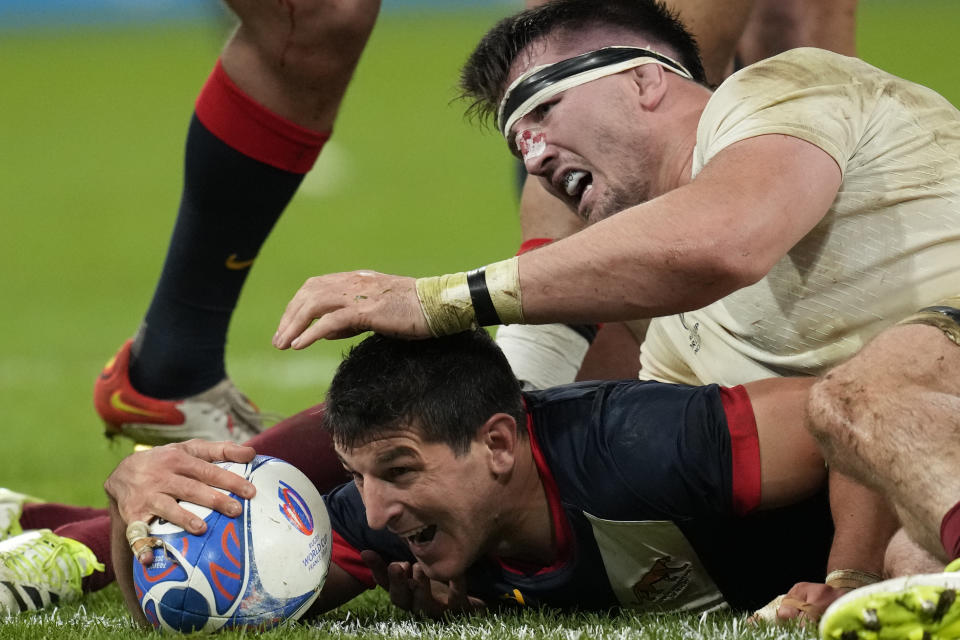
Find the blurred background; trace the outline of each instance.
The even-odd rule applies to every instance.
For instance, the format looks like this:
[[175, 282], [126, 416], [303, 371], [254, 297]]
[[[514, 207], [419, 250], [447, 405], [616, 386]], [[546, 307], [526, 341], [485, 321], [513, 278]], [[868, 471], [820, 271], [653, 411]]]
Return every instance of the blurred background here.
[[[0, 484], [53, 500], [82, 504], [103, 505], [102, 481], [130, 445], [105, 440], [91, 401], [92, 384], [101, 367], [142, 321], [161, 267], [178, 204], [184, 138], [194, 99], [231, 27], [231, 20], [213, 0], [0, 0], [0, 416], [3, 438], [0, 448]], [[344, 103], [335, 134], [266, 245], [252, 271], [231, 328], [227, 361], [230, 376], [265, 410], [289, 414], [319, 401], [347, 342], [324, 343], [298, 353], [274, 351], [269, 342], [287, 300], [309, 275], [363, 268], [416, 276], [470, 268], [514, 254], [519, 240], [513, 164], [500, 137], [463, 119], [463, 105], [455, 100], [458, 70], [475, 43], [495, 20], [520, 7], [521, 2], [384, 0], [384, 9]], [[959, 39], [960, 3], [955, 0], [861, 0], [857, 43], [861, 57], [894, 73], [928, 85], [960, 105]]]

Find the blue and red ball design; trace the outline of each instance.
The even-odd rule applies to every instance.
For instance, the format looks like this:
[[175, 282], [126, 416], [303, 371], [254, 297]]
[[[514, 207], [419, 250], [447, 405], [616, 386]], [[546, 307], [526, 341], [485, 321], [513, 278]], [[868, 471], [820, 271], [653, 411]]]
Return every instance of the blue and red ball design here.
[[[153, 563], [146, 568], [134, 558], [133, 573], [136, 594], [147, 619], [158, 629], [186, 632], [202, 630], [211, 631], [240, 627], [268, 628], [300, 615], [318, 595], [329, 565], [330, 541], [329, 520], [319, 494], [307, 478], [292, 466], [275, 458], [259, 456], [248, 464], [220, 463], [225, 467], [246, 477], [257, 486], [257, 496], [248, 501], [230, 494], [243, 505], [242, 514], [233, 518], [187, 502], [181, 505], [204, 519], [207, 531], [197, 537], [174, 525], [160, 521], [151, 524], [151, 534], [161, 539], [165, 547], [155, 550]], [[276, 518], [277, 509], [284, 518]]]

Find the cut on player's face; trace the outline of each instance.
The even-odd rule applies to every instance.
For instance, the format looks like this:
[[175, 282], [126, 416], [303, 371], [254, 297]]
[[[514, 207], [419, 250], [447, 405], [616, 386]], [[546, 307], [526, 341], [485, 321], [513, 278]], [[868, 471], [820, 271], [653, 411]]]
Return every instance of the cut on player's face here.
[[369, 527], [376, 529], [387, 529], [405, 540], [411, 552], [423, 566], [428, 577], [437, 580], [448, 580], [461, 576], [468, 567], [493, 544], [499, 510], [498, 485], [493, 481], [481, 444], [473, 443], [469, 451], [459, 456], [446, 444], [424, 441], [415, 430], [393, 432], [353, 449], [337, 449], [344, 466], [352, 474], [365, 506]]

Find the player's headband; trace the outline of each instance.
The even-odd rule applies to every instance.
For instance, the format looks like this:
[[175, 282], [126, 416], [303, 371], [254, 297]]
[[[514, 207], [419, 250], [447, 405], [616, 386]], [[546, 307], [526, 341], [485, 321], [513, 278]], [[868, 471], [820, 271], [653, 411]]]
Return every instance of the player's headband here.
[[550, 64], [533, 68], [516, 79], [508, 88], [499, 106], [497, 116], [498, 126], [505, 138], [510, 139], [510, 130], [514, 124], [543, 102], [556, 95], [571, 88], [593, 80], [647, 64], [657, 64], [685, 78], [692, 79], [692, 75], [681, 64], [666, 56], [644, 48], [621, 46], [611, 46], [592, 51]]

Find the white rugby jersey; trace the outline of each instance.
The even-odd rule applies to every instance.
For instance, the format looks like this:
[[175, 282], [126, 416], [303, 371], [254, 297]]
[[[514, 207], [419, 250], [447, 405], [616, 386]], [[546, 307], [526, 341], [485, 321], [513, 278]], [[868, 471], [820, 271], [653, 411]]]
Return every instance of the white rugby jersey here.
[[960, 292], [960, 112], [937, 92], [894, 76], [860, 60], [817, 49], [794, 49], [741, 70], [721, 85], [709, 101], [700, 121], [693, 163], [694, 176], [722, 149], [740, 140], [763, 134], [784, 134], [807, 140], [832, 156], [842, 170], [842, 184], [833, 205], [819, 224], [781, 259], [762, 280], [700, 310], [653, 320], [641, 355], [642, 377], [693, 384], [712, 382], [729, 385], [769, 376], [816, 374], [850, 356], [879, 331], [923, 307]]

